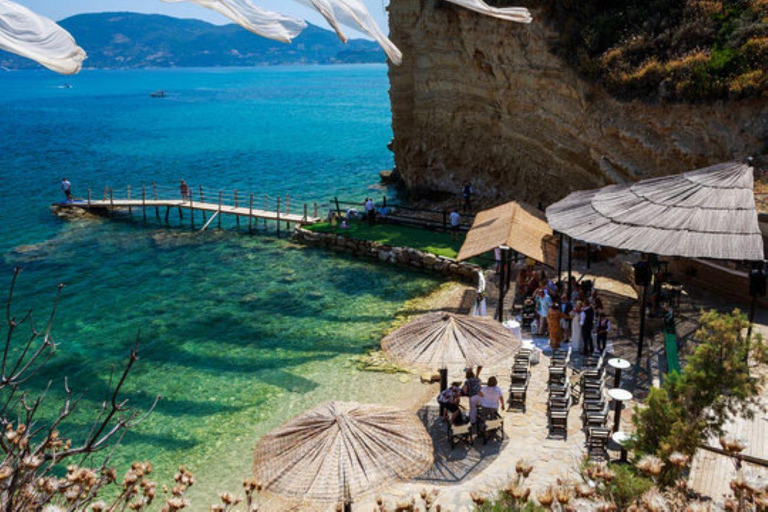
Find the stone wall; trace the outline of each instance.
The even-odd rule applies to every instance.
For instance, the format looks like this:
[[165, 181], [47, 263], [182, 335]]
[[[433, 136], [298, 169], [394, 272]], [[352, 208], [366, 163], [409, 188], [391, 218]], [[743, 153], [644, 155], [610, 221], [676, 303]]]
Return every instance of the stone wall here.
[[390, 66], [394, 139], [392, 144], [397, 168], [410, 192], [458, 194], [465, 179], [471, 181], [479, 198], [488, 203], [511, 199], [548, 204], [573, 191], [699, 168], [723, 161], [761, 154], [768, 145], [768, 98], [706, 104], [657, 104], [617, 101], [596, 84], [584, 81], [564, 62], [549, 51], [558, 33], [534, 10], [534, 24], [522, 25], [483, 16], [440, 0], [390, 0], [390, 36], [404, 53], [403, 66]]
[[472, 283], [477, 283], [477, 272], [482, 269], [477, 265], [464, 262], [457, 262], [452, 259], [411, 248], [389, 246], [373, 241], [352, 239], [338, 234], [313, 232], [297, 226], [293, 232], [293, 240], [299, 243], [352, 254], [389, 264], [409, 267]]

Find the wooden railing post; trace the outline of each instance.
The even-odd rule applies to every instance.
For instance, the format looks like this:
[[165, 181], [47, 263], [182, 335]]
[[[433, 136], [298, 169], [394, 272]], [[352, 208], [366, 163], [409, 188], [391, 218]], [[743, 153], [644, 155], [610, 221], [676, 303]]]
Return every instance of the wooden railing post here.
[[222, 206], [223, 192], [220, 191], [219, 195], [218, 212], [218, 226], [220, 230], [221, 228]]
[[142, 214], [143, 222], [147, 223], [146, 222], [146, 189], [144, 185], [142, 185]]
[[[129, 184], [127, 187], [127, 197], [128, 201], [132, 200], [131, 199], [131, 187]], [[132, 209], [129, 201], [128, 205], [129, 214], [131, 217], [132, 219]]]
[[103, 199], [105, 202], [108, 198], [109, 194], [109, 188], [107, 185], [104, 190]]
[[189, 201], [190, 215], [190, 225], [193, 230], [195, 227], [194, 218], [194, 214], [193, 193], [191, 189], [190, 188], [188, 197]]
[[317, 218], [318, 218], [318, 206], [317, 202], [314, 202], [314, 217]]
[[337, 214], [340, 218], [341, 214], [340, 207], [338, 198], [336, 197], [334, 197], [335, 204], [336, 206]]
[[114, 212], [113, 190], [110, 186], [109, 189], [109, 197], [111, 209], [111, 212]]
[[[286, 194], [286, 215], [290, 215], [290, 198], [288, 194]], [[287, 219], [286, 222], [286, 229], [290, 231], [290, 223]]]
[[280, 233], [280, 207], [281, 209], [280, 202], [280, 197], [278, 196], [276, 200], [276, 219], [277, 235], [279, 239]]
[[[200, 203], [204, 203], [204, 197], [203, 186], [199, 185], [200, 200], [199, 201]], [[203, 219], [204, 225], [207, 221], [207, 216], [205, 210], [201, 210], [202, 212]]]
[[[153, 193], [154, 201], [157, 202], [158, 198], [157, 193], [157, 189], [156, 182], [152, 182], [153, 189]], [[156, 202], [155, 210], [156, 212], [156, 217], [158, 221], [160, 220], [159, 207]]]
[[249, 199], [249, 224], [248, 228], [250, 233], [252, 231], [253, 215], [253, 210], [254, 194], [251, 193]]
[[[268, 196], [266, 193], [264, 196], [264, 211], [267, 212], [269, 211], [268, 206]], [[263, 220], [264, 224], [265, 229], [267, 225], [267, 220], [265, 216]]]
[[[234, 191], [234, 201], [235, 209], [237, 209], [239, 205], [238, 198], [238, 192], [236, 188]], [[236, 214], [236, 220], [237, 226], [239, 229], [240, 225], [240, 216], [239, 216], [236, 211], [235, 216]]]
[[308, 206], [305, 202], [304, 207], [303, 223], [304, 222], [306, 224], [308, 220]]
[[87, 203], [90, 208], [91, 205], [91, 189], [88, 189], [88, 192]]

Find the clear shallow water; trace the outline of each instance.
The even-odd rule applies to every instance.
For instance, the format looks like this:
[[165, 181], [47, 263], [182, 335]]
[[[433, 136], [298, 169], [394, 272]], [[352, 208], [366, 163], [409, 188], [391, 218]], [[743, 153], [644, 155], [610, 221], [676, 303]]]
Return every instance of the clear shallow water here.
[[[172, 185], [182, 176], [193, 185], [274, 194], [290, 193], [296, 201], [325, 201], [334, 195], [352, 198], [379, 191], [371, 188], [380, 169], [391, 167], [389, 115], [386, 70], [383, 66], [209, 70], [90, 71], [64, 79], [44, 72], [0, 73], [0, 200], [0, 250], [6, 277], [16, 264], [24, 267], [18, 293], [19, 307], [33, 305], [46, 312], [58, 282], [67, 283], [54, 333], [61, 346], [45, 377], [57, 380], [68, 374], [72, 388], [90, 390], [82, 411], [96, 406], [106, 385], [110, 368], [121, 365], [139, 328], [142, 332], [142, 358], [126, 388], [126, 396], [146, 407], [157, 393], [164, 397], [149, 420], [126, 438], [115, 460], [121, 465], [135, 459], [151, 459], [166, 478], [182, 462], [198, 474], [196, 509], [206, 509], [217, 490], [238, 490], [242, 478], [250, 473], [252, 448], [258, 436], [307, 408], [329, 399], [390, 401], [404, 390], [397, 377], [362, 373], [345, 365], [350, 357], [375, 344], [402, 302], [430, 290], [436, 282], [427, 276], [374, 265], [335, 254], [293, 246], [288, 240], [275, 238], [272, 226], [253, 235], [231, 230], [198, 233], [180, 226], [174, 213], [171, 228], [158, 223], [107, 221], [63, 222], [48, 212], [49, 204], [60, 199], [58, 182], [65, 173], [79, 196], [87, 188], [155, 182]], [[170, 92], [166, 100], [149, 99], [149, 92], [162, 88]], [[85, 414], [75, 415], [69, 433], [84, 425]], [[74, 85], [72, 89], [57, 88], [66, 80]], [[40, 391], [46, 382], [40, 378], [33, 386]]]

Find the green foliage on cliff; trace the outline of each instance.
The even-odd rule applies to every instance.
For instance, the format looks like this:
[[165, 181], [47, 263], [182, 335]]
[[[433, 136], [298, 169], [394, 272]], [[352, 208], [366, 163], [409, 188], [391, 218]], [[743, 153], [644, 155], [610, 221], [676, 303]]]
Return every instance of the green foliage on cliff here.
[[543, 14], [546, 21], [554, 23], [560, 33], [559, 39], [553, 43], [553, 50], [575, 66], [587, 78], [597, 80], [614, 95], [620, 98], [675, 101], [706, 101], [752, 97], [768, 97], [768, 0], [496, 0], [496, 5], [524, 5]]

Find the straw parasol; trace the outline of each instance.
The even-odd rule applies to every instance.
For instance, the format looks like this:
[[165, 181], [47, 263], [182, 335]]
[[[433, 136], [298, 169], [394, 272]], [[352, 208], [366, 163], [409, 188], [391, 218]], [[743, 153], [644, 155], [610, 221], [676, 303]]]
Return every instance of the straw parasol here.
[[633, 184], [612, 185], [596, 190], [575, 192], [546, 209], [547, 218], [552, 228], [584, 242], [657, 255], [737, 260], [762, 260], [764, 255], [753, 191], [753, 170], [750, 165], [734, 162], [716, 165], [692, 172], [641, 181]]
[[501, 246], [506, 246], [528, 257], [551, 267], [555, 267], [557, 256], [557, 246], [552, 229], [548, 224], [543, 213], [531, 206], [513, 201], [478, 213], [457, 256], [457, 261], [462, 261], [483, 254]]
[[391, 482], [413, 478], [426, 472], [433, 464], [433, 448], [431, 439], [425, 428], [415, 415], [398, 409], [379, 405], [362, 405], [357, 403], [329, 402], [302, 414], [264, 436], [256, 446], [254, 457], [254, 475], [264, 491], [288, 498], [328, 503], [349, 501]]
[[510, 356], [520, 348], [521, 342], [507, 329], [501, 324], [488, 317], [472, 317], [442, 312], [433, 312], [421, 316], [382, 339], [382, 348], [392, 358], [402, 364], [441, 369], [451, 365], [464, 365], [471, 366], [488, 364]]

